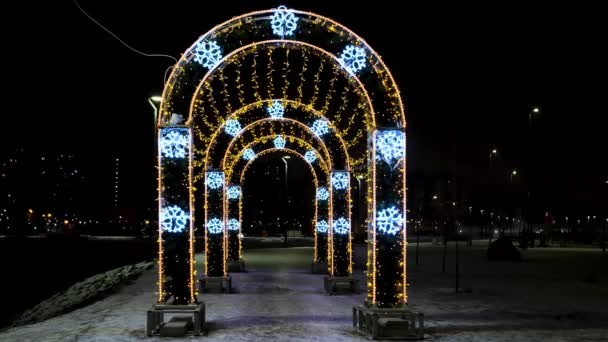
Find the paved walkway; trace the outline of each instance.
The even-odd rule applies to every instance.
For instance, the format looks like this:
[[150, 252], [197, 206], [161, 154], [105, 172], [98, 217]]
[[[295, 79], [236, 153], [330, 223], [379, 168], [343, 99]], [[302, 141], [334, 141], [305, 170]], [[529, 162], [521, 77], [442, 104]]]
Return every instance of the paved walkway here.
[[[198, 339], [208, 341], [364, 341], [368, 340], [352, 328], [352, 306], [363, 302], [365, 294], [345, 296], [327, 296], [322, 293], [323, 276], [310, 274], [308, 270], [312, 252], [310, 248], [292, 248], [288, 249], [265, 249], [245, 251], [249, 273], [232, 274], [238, 294], [204, 294], [200, 297], [206, 302], [209, 335]], [[487, 293], [455, 295], [449, 287], [441, 287], [440, 282], [412, 268], [412, 277], [424, 278], [429, 288], [412, 287], [410, 297], [414, 303], [412, 307], [426, 314], [427, 340], [454, 341], [536, 341], [548, 339], [559, 341], [599, 340], [608, 338], [608, 330], [602, 322], [587, 316], [557, 318], [550, 315], [558, 309], [541, 307], [527, 303], [516, 303]], [[140, 341], [145, 338], [145, 313], [155, 299], [156, 271], [148, 271], [133, 284], [125, 287], [116, 294], [98, 302], [65, 315], [43, 322], [10, 330], [0, 335], [0, 341]], [[174, 341], [167, 338], [153, 338], [146, 341]], [[360, 271], [354, 275], [362, 279], [364, 274]]]

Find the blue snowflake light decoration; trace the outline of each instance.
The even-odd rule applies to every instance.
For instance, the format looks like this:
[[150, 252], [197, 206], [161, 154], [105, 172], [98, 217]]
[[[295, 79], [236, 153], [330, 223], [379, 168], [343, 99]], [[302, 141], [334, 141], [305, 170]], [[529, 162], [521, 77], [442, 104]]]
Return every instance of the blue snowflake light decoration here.
[[245, 160], [250, 161], [254, 159], [255, 159], [256, 155], [254, 151], [250, 148], [248, 148], [243, 151], [242, 158]]
[[317, 190], [316, 196], [317, 200], [324, 201], [328, 199], [329, 197], [329, 191], [324, 187], [318, 187]]
[[215, 172], [207, 172], [206, 175], [206, 183], [208, 188], [213, 189], [218, 189], [222, 187], [224, 183], [224, 174], [223, 172], [219, 172], [213, 171]]
[[312, 126], [311, 129], [313, 133], [319, 137], [320, 137], [329, 132], [329, 125], [327, 121], [328, 120], [320, 119], [315, 121], [314, 121]]
[[207, 231], [211, 234], [218, 234], [222, 232], [224, 228], [224, 224], [223, 221], [217, 218], [212, 218], [212, 219], [208, 221], [206, 225]]
[[172, 233], [178, 233], [184, 231], [189, 218], [190, 218], [189, 214], [179, 207], [175, 205], [171, 206], [163, 207], [160, 214], [161, 226], [162, 231]]
[[339, 190], [344, 190], [348, 188], [350, 182], [349, 181], [349, 177], [348, 172], [340, 171], [336, 171], [338, 172], [333, 172], [331, 176], [331, 182], [334, 189]]
[[161, 135], [159, 145], [162, 157], [167, 158], [185, 158], [189, 150], [190, 146], [188, 136], [189, 136], [187, 128], [172, 128], [168, 129], [163, 129]]
[[396, 162], [405, 157], [405, 135], [402, 131], [394, 130], [390, 130], [388, 131], [379, 131], [376, 136], [376, 159], [384, 161], [391, 166]]
[[328, 222], [324, 220], [322, 220], [316, 223], [316, 229], [318, 233], [327, 233], [329, 226]]
[[215, 40], [211, 40], [206, 42], [203, 41], [196, 43], [196, 47], [194, 47], [194, 61], [198, 63], [204, 67], [208, 69], [212, 69], [216, 67], [220, 62], [222, 58], [222, 52], [219, 46]]
[[400, 212], [395, 206], [393, 206], [386, 209], [377, 212], [376, 219], [377, 230], [382, 233], [389, 235], [395, 235], [402, 229], [404, 221], [403, 215]]
[[194, 51], [195, 55], [194, 57], [194, 61], [209, 69], [213, 69], [216, 65], [217, 66], [222, 58], [221, 50], [219, 46], [216, 41], [201, 41], [196, 44]]
[[278, 135], [273, 141], [275, 148], [280, 149], [284, 148], [286, 144], [286, 140], [280, 135]]
[[366, 54], [363, 48], [352, 45], [347, 45], [344, 49], [340, 55], [338, 59], [339, 63], [351, 74], [354, 74], [359, 71], [363, 69], [366, 65]]
[[241, 189], [240, 186], [231, 186], [227, 187], [227, 197], [229, 200], [238, 199], [240, 196]]
[[299, 18], [295, 16], [295, 14], [284, 6], [279, 6], [274, 12], [271, 18], [271, 27], [274, 34], [283, 37], [292, 35], [297, 28], [297, 22]]
[[284, 107], [281, 102], [280, 100], [274, 100], [272, 104], [273, 105], [268, 106], [266, 110], [270, 117], [273, 118], [283, 118], [284, 111]]
[[349, 233], [350, 229], [350, 222], [346, 219], [343, 217], [341, 217], [336, 220], [333, 221], [333, 230], [334, 234], [340, 235], [344, 235]]
[[236, 136], [239, 132], [241, 129], [241, 125], [239, 121], [234, 119], [230, 119], [225, 122], [225, 125], [224, 132], [232, 136]]
[[310, 150], [305, 153], [304, 158], [307, 162], [312, 164], [317, 158], [317, 157], [316, 153], [312, 150]]
[[231, 231], [238, 231], [240, 227], [239, 221], [237, 219], [233, 218], [230, 218], [228, 222], [228, 230]]

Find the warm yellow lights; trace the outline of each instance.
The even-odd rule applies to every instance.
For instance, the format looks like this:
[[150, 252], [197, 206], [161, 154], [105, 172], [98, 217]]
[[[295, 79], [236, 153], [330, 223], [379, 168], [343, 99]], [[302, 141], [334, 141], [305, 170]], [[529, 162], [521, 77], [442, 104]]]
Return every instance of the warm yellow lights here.
[[[349, 171], [359, 180], [365, 179], [367, 186], [368, 224], [374, 230], [368, 233], [368, 304], [384, 307], [407, 304], [406, 251], [406, 231], [389, 245], [375, 235], [376, 205], [385, 205], [384, 201], [402, 201], [404, 216], [406, 211], [405, 163], [391, 171], [392, 182], [379, 184], [388, 173], [377, 175], [375, 149], [369, 146], [368, 134], [374, 141], [378, 126], [404, 129], [406, 124], [402, 100], [392, 75], [378, 54], [353, 32], [333, 20], [308, 12], [293, 10], [304, 23], [318, 27], [313, 35], [309, 29], [298, 33], [298, 40], [278, 39], [268, 40], [268, 35], [259, 30], [259, 20], [269, 17], [274, 10], [249, 13], [229, 20], [213, 28], [186, 51], [174, 67], [161, 96], [149, 97], [150, 104], [160, 103], [159, 127], [168, 124], [173, 114], [183, 114], [197, 149], [189, 148], [188, 181], [190, 214], [194, 213], [194, 182], [210, 168], [225, 172], [225, 185], [232, 184], [231, 179], [238, 179], [242, 185], [251, 160], [241, 170], [240, 156], [245, 147], [263, 143], [274, 134], [280, 134], [290, 139], [286, 148], [256, 151], [258, 157], [273, 152], [303, 158], [295, 144], [317, 151], [318, 158], [314, 167], [307, 163], [317, 187], [321, 178], [319, 171], [325, 174], [325, 180], [329, 182], [329, 174], [334, 168]], [[253, 119], [253, 110], [259, 110], [274, 100], [280, 100], [286, 109], [299, 109], [305, 118], [324, 117], [330, 123], [331, 135], [319, 138], [311, 130], [307, 121], [291, 118]], [[197, 43], [211, 37], [227, 44], [221, 48], [224, 55], [216, 66], [206, 70], [196, 68], [192, 52]], [[367, 68], [360, 74], [349, 73], [336, 55], [346, 43], [365, 48]], [[162, 231], [159, 231], [159, 257], [158, 300], [160, 304], [171, 294], [163, 287], [165, 269]], [[190, 303], [197, 300], [194, 257], [194, 220], [190, 220]], [[225, 121], [238, 119], [244, 127], [230, 137], [222, 134]], [[378, 254], [387, 260], [383, 250], [388, 248], [395, 253], [395, 262], [388, 278], [386, 265], [378, 262]], [[330, 226], [328, 233], [327, 260], [333, 275], [335, 260], [332, 240], [333, 230]], [[357, 228], [351, 224], [347, 244], [348, 272], [352, 274], [352, 230]], [[159, 159], [159, 213], [162, 200], [161, 193], [167, 187], [179, 187], [187, 184], [164, 184], [161, 176]], [[329, 51], [314, 44], [320, 35], [333, 42]], [[226, 223], [228, 205], [222, 195], [222, 203], [213, 203], [215, 216], [220, 205]], [[227, 276], [226, 259], [228, 238], [226, 233], [223, 242], [224, 254], [223, 273]], [[346, 214], [350, 222], [351, 195], [349, 186], [346, 196]], [[208, 192], [204, 189], [204, 217], [206, 223], [209, 209]], [[209, 251], [209, 239], [205, 228], [205, 254]], [[242, 217], [242, 193], [238, 205], [238, 216]], [[327, 208], [329, 221], [333, 220], [333, 206]], [[315, 221], [319, 213], [315, 204]], [[541, 112], [537, 106], [531, 112]], [[282, 122], [276, 126], [269, 121]], [[330, 204], [334, 196], [330, 190]], [[241, 40], [233, 45], [235, 37]], [[239, 243], [239, 256], [243, 246]], [[204, 272], [208, 275], [208, 262]], [[318, 249], [315, 244], [315, 261]], [[384, 283], [391, 278], [390, 286]], [[511, 177], [518, 173], [512, 170]]]

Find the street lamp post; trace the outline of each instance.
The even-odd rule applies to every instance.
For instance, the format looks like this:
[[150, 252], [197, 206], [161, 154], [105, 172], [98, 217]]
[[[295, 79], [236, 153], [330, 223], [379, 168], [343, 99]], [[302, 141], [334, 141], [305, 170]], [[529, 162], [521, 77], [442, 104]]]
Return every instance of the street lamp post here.
[[512, 172], [510, 174], [510, 182], [512, 185], [513, 181], [513, 176], [517, 176], [518, 172], [517, 174], [517, 170], [512, 170]]
[[[155, 105], [160, 103], [162, 99], [160, 96], [152, 96], [148, 98], [149, 105], [150, 104], [154, 111], [153, 122], [153, 155], [152, 153], [154, 166], [156, 167], [156, 162], [158, 150], [158, 138], [157, 133], [158, 125], [157, 121], [158, 115], [158, 107]], [[158, 180], [155, 177], [155, 184]], [[158, 173], [155, 173], [156, 177], [158, 177]], [[156, 213], [157, 215], [160, 213]], [[154, 213], [154, 211], [151, 212]]]
[[[284, 175], [285, 183], [285, 196], [287, 209], [287, 213], [289, 213], [289, 207], [288, 184], [288, 164], [287, 159], [291, 159], [289, 155], [286, 155], [281, 158], [285, 165], [285, 177]], [[286, 248], [287, 246], [287, 229], [288, 229], [287, 225], [285, 225], [284, 230], [284, 244]], [[285, 217], [289, 217], [286, 214]]]
[[356, 229], [359, 233], [361, 216], [362, 208], [361, 210], [362, 205], [361, 200], [362, 196], [361, 195], [361, 179], [363, 179], [363, 175], [357, 175], [356, 178], [358, 184], [358, 188], [357, 207], [357, 218], [356, 216], [357, 225]]
[[497, 157], [497, 149], [493, 148], [490, 154], [489, 162], [490, 164], [490, 168], [492, 168], [493, 164], [492, 165], [493, 159]]

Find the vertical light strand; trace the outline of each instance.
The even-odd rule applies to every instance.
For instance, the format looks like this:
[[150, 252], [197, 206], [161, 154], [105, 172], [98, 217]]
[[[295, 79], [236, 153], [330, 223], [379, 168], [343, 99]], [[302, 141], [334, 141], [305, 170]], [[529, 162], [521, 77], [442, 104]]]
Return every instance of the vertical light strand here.
[[230, 94], [227, 87], [228, 87], [224, 73], [224, 68], [219, 68], [221, 69], [217, 70], [217, 75], [222, 85], [221, 93], [224, 101], [226, 113], [232, 113], [232, 107], [230, 101]]
[[242, 65], [241, 61], [237, 60], [236, 67], [236, 80], [235, 80], [238, 97], [239, 103], [241, 108], [245, 106], [245, 93], [243, 89], [243, 85], [241, 81], [241, 65]]
[[283, 69], [283, 74], [282, 76], [284, 80], [284, 85], [282, 91], [282, 99], [286, 99], [287, 97], [287, 92], [290, 84], [288, 76], [289, 70], [289, 54], [290, 50], [291, 49], [287, 48], [286, 49], [285, 61]]
[[267, 77], [267, 81], [268, 85], [267, 91], [268, 89], [268, 99], [272, 99], [275, 98], [274, 95], [273, 74], [273, 62], [272, 55], [274, 50], [271, 46], [267, 51], [268, 61], [267, 68], [268, 66]]
[[297, 89], [298, 95], [295, 101], [296, 102], [300, 103], [302, 101], [303, 97], [303, 86], [305, 82], [305, 73], [307, 69], [307, 65], [308, 59], [307, 55], [302, 49], [302, 60], [303, 60], [302, 64], [302, 68], [299, 75], [300, 80]]
[[315, 103], [316, 103], [320, 88], [319, 87], [320, 80], [320, 76], [323, 71], [324, 65], [324, 61], [322, 58], [319, 65], [319, 68], [316, 73], [314, 77], [314, 89], [313, 94], [310, 101], [310, 106], [315, 109]]
[[253, 53], [252, 72], [251, 78], [252, 80], [252, 87], [254, 94], [254, 98], [255, 98], [257, 102], [262, 101], [262, 100], [259, 89], [260, 88], [258, 80], [257, 67], [257, 61], [258, 53], [256, 49]]
[[164, 281], [163, 248], [162, 227], [161, 223], [162, 203], [163, 202], [162, 197], [162, 183], [163, 177], [161, 163], [162, 154], [161, 151], [161, 146], [160, 142], [162, 134], [162, 129], [157, 129], [157, 161], [158, 183], [157, 187], [158, 195], [158, 241], [159, 254], [158, 265], [158, 303], [160, 304], [164, 302]]
[[196, 299], [195, 288], [196, 284], [195, 279], [195, 254], [194, 245], [195, 241], [194, 234], [194, 205], [193, 201], [194, 197], [192, 180], [193, 182], [193, 168], [192, 164], [193, 158], [193, 138], [192, 127], [188, 127], [188, 139], [189, 143], [188, 162], [188, 188], [190, 221], [189, 224], [189, 243], [190, 265], [190, 303], [196, 303]]
[[408, 304], [407, 289], [407, 255], [407, 180], [406, 176], [407, 172], [407, 152], [406, 148], [407, 144], [407, 136], [404, 131], [404, 136], [402, 148], [403, 148], [403, 157], [402, 172], [403, 186], [402, 190], [403, 202], [403, 214], [404, 218], [403, 223], [403, 276], [403, 304]]

